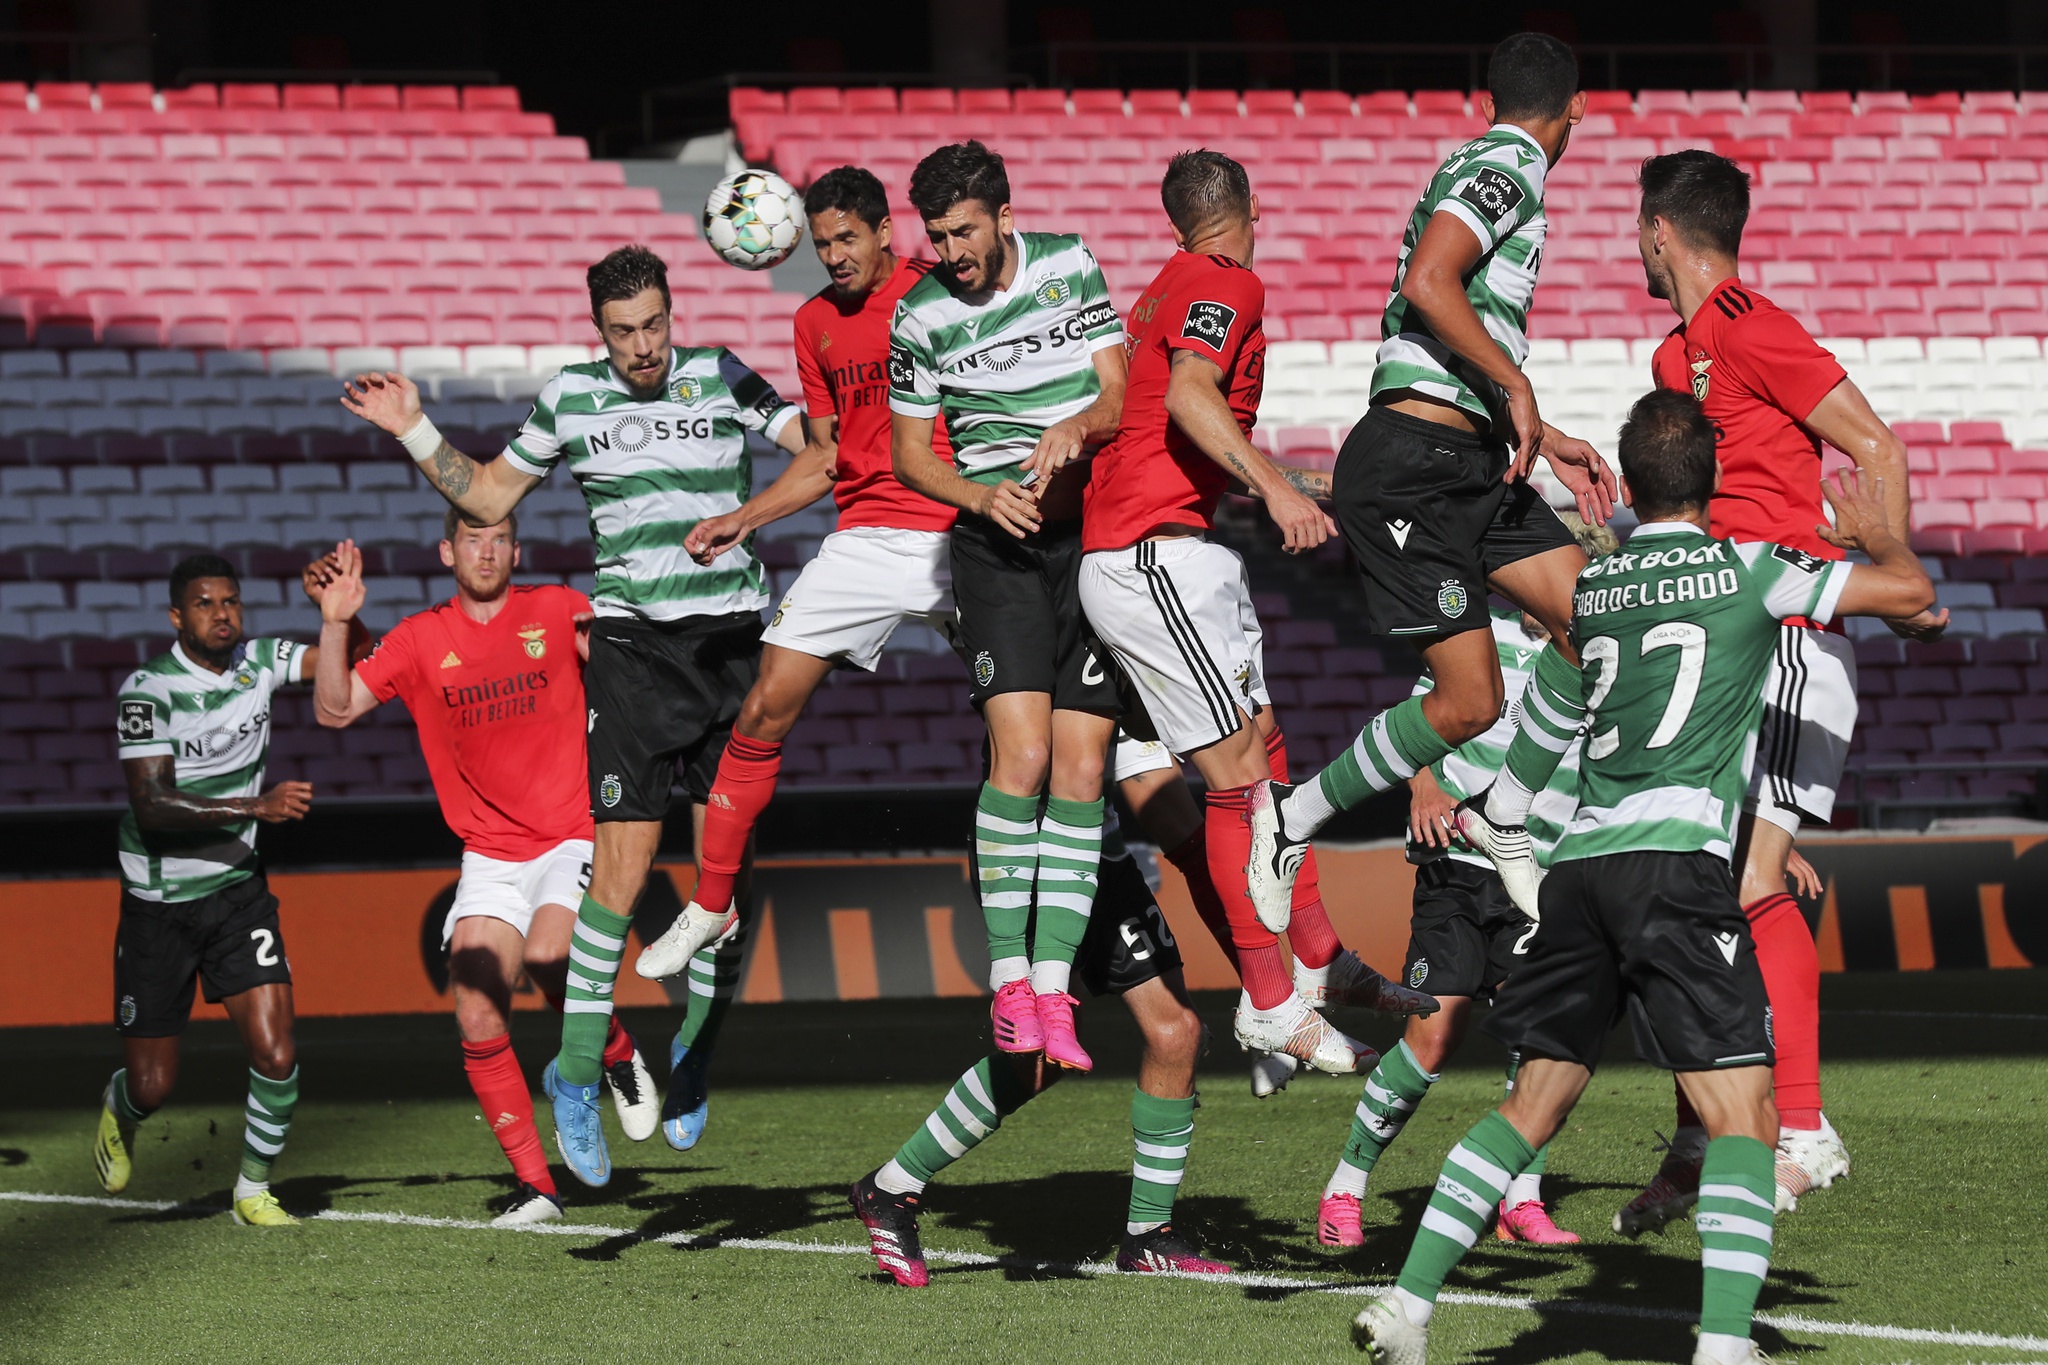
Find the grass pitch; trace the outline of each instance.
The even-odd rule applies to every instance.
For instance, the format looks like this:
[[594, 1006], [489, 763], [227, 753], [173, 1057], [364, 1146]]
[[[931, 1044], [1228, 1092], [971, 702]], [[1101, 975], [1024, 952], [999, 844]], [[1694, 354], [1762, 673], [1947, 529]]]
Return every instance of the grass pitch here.
[[[1099, 1273], [1125, 1217], [1135, 1030], [1115, 1001], [1095, 1002], [1083, 1023], [1099, 1072], [1043, 1095], [930, 1189], [924, 1229], [934, 1285], [904, 1292], [877, 1278], [863, 1242], [842, 1198], [850, 1181], [887, 1157], [985, 1043], [986, 1015], [974, 1000], [740, 1007], [727, 1025], [704, 1143], [687, 1155], [612, 1135], [616, 1176], [602, 1192], [564, 1182], [574, 1233], [514, 1234], [470, 1227], [511, 1178], [464, 1085], [450, 1018], [324, 1019], [301, 1025], [303, 1098], [276, 1187], [288, 1209], [326, 1216], [285, 1232], [233, 1227], [224, 1212], [240, 1146], [243, 1063], [224, 1024], [191, 1031], [180, 1094], [140, 1131], [134, 1180], [120, 1204], [0, 1202], [0, 1360], [653, 1358], [1280, 1361], [1349, 1359], [1350, 1290], [1393, 1275], [1446, 1148], [1499, 1096], [1500, 1051], [1476, 1037], [1378, 1168], [1366, 1204], [1367, 1246], [1338, 1256], [1312, 1244], [1316, 1195], [1344, 1139], [1359, 1083], [1310, 1076], [1273, 1101], [1254, 1102], [1228, 1031], [1226, 998], [1199, 1001], [1215, 1036], [1178, 1223], [1249, 1277], [1223, 1284]], [[2039, 972], [1833, 977], [1825, 986], [1829, 1108], [1856, 1161], [1853, 1176], [1782, 1217], [1763, 1309], [1785, 1321], [1863, 1325], [1866, 1335], [1789, 1325], [1759, 1330], [1765, 1348], [1835, 1364], [2048, 1360], [2048, 1013]], [[1559, 1222], [1587, 1236], [1583, 1247], [1546, 1253], [1483, 1241], [1456, 1276], [1436, 1321], [1434, 1361], [1687, 1360], [1698, 1245], [1688, 1224], [1633, 1245], [1607, 1231], [1613, 1211], [1655, 1170], [1654, 1131], [1670, 1128], [1669, 1080], [1633, 1062], [1622, 1034], [1571, 1125], [1554, 1146], [1547, 1186]], [[97, 1197], [88, 1151], [100, 1089], [119, 1052], [109, 1029], [0, 1032], [11, 1097], [0, 1123], [0, 1191]], [[522, 1015], [517, 1040], [531, 1076], [553, 1051], [554, 1020]], [[629, 1015], [649, 1057], [665, 1056], [672, 1016]], [[1393, 1026], [1361, 1030], [1375, 1045], [1390, 1045]]]

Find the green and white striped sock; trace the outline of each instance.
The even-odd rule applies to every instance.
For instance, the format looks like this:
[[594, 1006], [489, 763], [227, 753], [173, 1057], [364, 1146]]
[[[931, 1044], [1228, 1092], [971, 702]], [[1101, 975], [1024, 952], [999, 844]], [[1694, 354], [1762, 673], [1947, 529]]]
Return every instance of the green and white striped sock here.
[[1282, 805], [1281, 814], [1288, 834], [1297, 838], [1310, 837], [1338, 812], [1355, 807], [1379, 792], [1391, 789], [1448, 754], [1453, 748], [1435, 732], [1423, 715], [1421, 697], [1412, 696], [1374, 718], [1348, 748], [1311, 780], [1295, 788]]
[[920, 1193], [928, 1181], [996, 1131], [1002, 1121], [1032, 1097], [1006, 1058], [984, 1058], [955, 1082], [942, 1102], [877, 1175], [877, 1185], [893, 1194]]
[[1036, 877], [1039, 835], [1039, 799], [1034, 796], [1014, 796], [985, 783], [978, 798], [975, 830], [980, 901], [988, 934], [991, 990], [1031, 975], [1026, 938]]
[[1170, 1221], [1174, 1203], [1184, 1175], [1193, 1131], [1194, 1098], [1161, 1098], [1134, 1087], [1131, 1109], [1135, 1154], [1127, 1233], [1143, 1233]]
[[151, 1111], [143, 1110], [133, 1102], [127, 1087], [127, 1071], [125, 1067], [114, 1072], [111, 1083], [112, 1107], [118, 1120], [132, 1127], [144, 1121]]
[[267, 1183], [272, 1164], [285, 1144], [298, 1097], [299, 1068], [295, 1065], [291, 1073], [282, 1080], [269, 1079], [250, 1069], [250, 1084], [245, 1106], [244, 1149], [239, 1174], [244, 1180], [259, 1185]]
[[1535, 1152], [1499, 1111], [1491, 1112], [1475, 1124], [1447, 1157], [1396, 1285], [1425, 1303], [1434, 1304], [1448, 1274], [1489, 1225], [1510, 1181], [1534, 1160]]
[[1039, 826], [1036, 879], [1037, 918], [1033, 929], [1031, 979], [1037, 994], [1067, 992], [1073, 962], [1086, 933], [1097, 888], [1102, 846], [1105, 801], [1099, 798], [1091, 802], [1081, 802], [1049, 797]]
[[1700, 1171], [1700, 1189], [1695, 1221], [1702, 1248], [1703, 1281], [1700, 1326], [1702, 1347], [1712, 1347], [1709, 1336], [1728, 1337], [1727, 1345], [1749, 1339], [1756, 1301], [1767, 1274], [1773, 1242], [1775, 1195], [1775, 1153], [1773, 1147], [1748, 1136], [1723, 1136], [1708, 1142]]
[[1516, 825], [1525, 823], [1536, 792], [1544, 790], [1585, 719], [1583, 670], [1565, 658], [1555, 646], [1542, 651], [1514, 711], [1517, 727], [1500, 771], [1486, 798], [1485, 815], [1496, 824]]
[[736, 992], [745, 950], [753, 918], [751, 898], [735, 901], [740, 915], [739, 929], [728, 942], [699, 950], [686, 967], [688, 998], [678, 1036], [684, 1047], [699, 1051], [713, 1047]]
[[1344, 1154], [1323, 1193], [1363, 1197], [1370, 1171], [1389, 1145], [1394, 1141], [1439, 1076], [1423, 1070], [1404, 1040], [1384, 1055], [1367, 1079], [1356, 1110]]
[[557, 1061], [557, 1074], [567, 1083], [579, 1086], [596, 1085], [602, 1076], [602, 1054], [613, 1010], [613, 994], [630, 922], [629, 916], [616, 914], [586, 895], [581, 902], [570, 945], [563, 1004], [562, 1046]]

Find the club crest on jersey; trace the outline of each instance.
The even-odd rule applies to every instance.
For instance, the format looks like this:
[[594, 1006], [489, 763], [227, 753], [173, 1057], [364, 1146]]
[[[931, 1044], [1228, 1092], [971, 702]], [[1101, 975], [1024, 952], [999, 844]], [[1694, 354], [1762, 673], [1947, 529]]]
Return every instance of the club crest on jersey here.
[[1428, 977], [1430, 968], [1426, 958], [1418, 958], [1411, 964], [1408, 976], [1408, 984], [1410, 989], [1420, 989]]
[[132, 1026], [138, 1017], [138, 1006], [135, 998], [132, 994], [122, 996], [119, 1005], [119, 1017], [120, 1023], [123, 1027]]
[[1196, 301], [1190, 305], [1184, 323], [1182, 334], [1184, 338], [1199, 340], [1220, 350], [1225, 343], [1236, 316], [1235, 310], [1224, 304], [1213, 301]]
[[705, 390], [702, 380], [696, 377], [679, 375], [672, 379], [670, 386], [670, 394], [671, 400], [687, 405], [698, 403], [704, 398]]
[[1456, 618], [1463, 615], [1469, 604], [1469, 598], [1466, 590], [1462, 584], [1455, 580], [1445, 580], [1441, 583], [1437, 599], [1440, 613], [1449, 618]]
[[1458, 191], [1457, 197], [1475, 207], [1491, 221], [1497, 223], [1514, 212], [1527, 195], [1512, 177], [1497, 169], [1482, 166], [1467, 184]]
[[153, 702], [148, 700], [121, 701], [119, 712], [119, 736], [122, 741], [132, 743], [154, 739], [154, 725], [155, 707]]
[[529, 658], [537, 660], [544, 658], [547, 651], [545, 637], [546, 627], [537, 625], [520, 629], [516, 632], [523, 642], [524, 651]]
[[1709, 392], [1709, 370], [1713, 362], [1711, 357], [1697, 353], [1690, 361], [1692, 391], [1696, 401], [1704, 402]]
[[1042, 306], [1048, 308], [1060, 306], [1072, 298], [1073, 292], [1071, 287], [1064, 278], [1056, 277], [1044, 281], [1033, 293], [1032, 298]]
[[992, 684], [995, 674], [995, 665], [990, 653], [985, 650], [978, 653], [974, 661], [974, 675], [978, 686], [986, 688]]
[[599, 797], [603, 805], [609, 808], [616, 807], [623, 798], [623, 789], [621, 779], [615, 774], [606, 774], [602, 779], [599, 790]]
[[770, 624], [770, 628], [779, 627], [782, 623], [790, 605], [790, 601], [786, 598], [779, 604]]
[[1251, 697], [1252, 690], [1249, 663], [1238, 665], [1234, 680], [1241, 695], [1247, 699]]
[[233, 682], [237, 690], [252, 690], [256, 685], [257, 679], [254, 671], [246, 665], [238, 667], [234, 675]]

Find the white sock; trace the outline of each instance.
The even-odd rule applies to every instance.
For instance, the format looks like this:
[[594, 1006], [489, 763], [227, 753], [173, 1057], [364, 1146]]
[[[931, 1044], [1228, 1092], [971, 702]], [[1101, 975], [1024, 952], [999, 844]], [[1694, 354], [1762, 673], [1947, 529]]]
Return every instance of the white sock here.
[[1366, 1191], [1370, 1172], [1340, 1160], [1323, 1192], [1325, 1197], [1335, 1194], [1345, 1194], [1362, 1199]]
[[1525, 1202], [1541, 1202], [1541, 1174], [1524, 1173], [1512, 1178], [1506, 1190], [1503, 1200], [1504, 1205], [1511, 1209]]
[[1157, 1222], [1127, 1222], [1126, 1227], [1127, 1235], [1138, 1235], [1150, 1232], [1165, 1224]]
[[1304, 993], [1306, 989], [1326, 987], [1331, 963], [1318, 968], [1311, 968], [1297, 958], [1293, 960], [1292, 977], [1297, 993]]
[[1283, 1020], [1292, 1019], [1308, 1008], [1300, 995], [1294, 991], [1269, 1010], [1260, 1010], [1254, 1007], [1248, 992], [1241, 990], [1239, 1012], [1263, 1020]]
[[878, 1188], [888, 1193], [900, 1195], [921, 1194], [926, 1183], [916, 1179], [892, 1157], [873, 1177]]
[[1485, 817], [1497, 825], [1524, 825], [1533, 804], [1534, 793], [1504, 767], [1498, 774], [1486, 797], [1484, 808]]
[[1013, 981], [1030, 979], [1032, 971], [1028, 957], [1014, 956], [991, 960], [990, 968], [990, 988], [995, 992]]
[[1071, 963], [1054, 960], [1046, 960], [1031, 964], [1029, 975], [1034, 993], [1040, 995], [1067, 993], [1072, 969]]
[[1402, 1310], [1411, 1323], [1419, 1327], [1427, 1327], [1434, 1312], [1435, 1304], [1397, 1286], [1393, 1289], [1390, 1297]]
[[1312, 836], [1337, 813], [1337, 807], [1330, 802], [1321, 789], [1320, 782], [1312, 779], [1298, 786], [1278, 806], [1283, 827], [1289, 837], [1298, 839]]
[[1698, 1352], [1712, 1359], [1735, 1365], [1750, 1358], [1751, 1338], [1722, 1334], [1701, 1332], [1698, 1338]]
[[256, 1181], [239, 1174], [233, 1192], [233, 1199], [238, 1202], [246, 1198], [263, 1193], [269, 1189], [269, 1181]]

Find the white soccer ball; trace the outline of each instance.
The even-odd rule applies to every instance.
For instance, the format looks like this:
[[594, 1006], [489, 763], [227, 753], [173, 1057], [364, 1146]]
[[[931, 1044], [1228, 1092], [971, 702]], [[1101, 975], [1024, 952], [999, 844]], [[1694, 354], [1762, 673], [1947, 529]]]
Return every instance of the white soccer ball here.
[[783, 178], [768, 170], [746, 169], [721, 179], [709, 194], [703, 217], [703, 228], [708, 243], [725, 261], [741, 269], [758, 270], [773, 267], [788, 257], [802, 237], [802, 198]]

